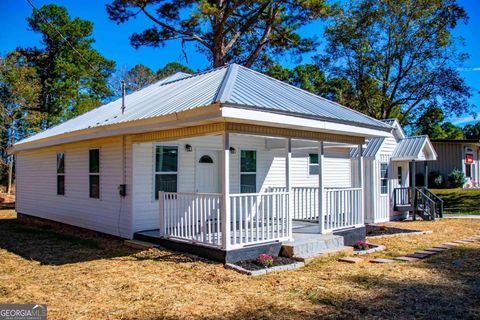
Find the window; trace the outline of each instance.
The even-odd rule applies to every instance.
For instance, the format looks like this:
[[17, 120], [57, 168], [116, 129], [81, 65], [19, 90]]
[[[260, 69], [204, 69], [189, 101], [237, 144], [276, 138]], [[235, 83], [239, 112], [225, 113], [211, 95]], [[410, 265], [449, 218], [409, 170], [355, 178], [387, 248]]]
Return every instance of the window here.
[[65, 195], [65, 156], [63, 152], [59, 152], [58, 154], [57, 152], [57, 195]]
[[402, 167], [400, 166], [398, 166], [398, 173], [397, 171], [398, 179], [397, 177], [398, 181], [398, 184], [401, 185], [402, 185], [403, 182], [402, 179], [403, 181], [402, 176], [403, 176], [402, 173]]
[[90, 198], [94, 198], [99, 199], [100, 197], [100, 149], [90, 149], [89, 152], [89, 194]]
[[380, 166], [380, 180], [381, 194], [387, 194], [388, 192], [388, 163], [381, 163]]
[[465, 176], [468, 178], [472, 178], [472, 164], [465, 164], [465, 170], [466, 168]]
[[240, 170], [241, 174], [240, 181], [240, 193], [256, 193], [256, 151], [248, 150], [241, 150], [241, 159]]
[[206, 163], [213, 164], [213, 160], [209, 155], [205, 155], [201, 157], [199, 161], [199, 163]]
[[155, 151], [155, 199], [158, 199], [158, 191], [171, 192], [177, 192], [177, 179], [178, 157], [178, 147], [170, 146], [156, 146]]
[[308, 165], [309, 175], [318, 175], [319, 173], [319, 167], [318, 154], [309, 154], [309, 163]]

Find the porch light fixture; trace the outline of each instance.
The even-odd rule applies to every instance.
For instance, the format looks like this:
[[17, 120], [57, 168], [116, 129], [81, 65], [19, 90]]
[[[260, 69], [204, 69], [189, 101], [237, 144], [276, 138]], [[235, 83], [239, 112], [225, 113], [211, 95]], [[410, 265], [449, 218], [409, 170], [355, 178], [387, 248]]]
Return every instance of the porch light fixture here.
[[185, 146], [185, 150], [188, 152], [192, 152], [193, 149], [191, 145], [190, 144], [186, 144]]
[[234, 147], [230, 147], [229, 150], [231, 154], [235, 154], [236, 153], [236, 149]]

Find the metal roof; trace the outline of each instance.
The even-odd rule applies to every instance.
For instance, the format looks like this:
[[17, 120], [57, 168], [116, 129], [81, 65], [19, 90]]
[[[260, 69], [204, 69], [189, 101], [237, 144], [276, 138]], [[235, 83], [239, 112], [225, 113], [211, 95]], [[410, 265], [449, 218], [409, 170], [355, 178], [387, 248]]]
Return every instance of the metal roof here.
[[[408, 137], [400, 141], [397, 145], [393, 152], [392, 157], [391, 155], [392, 160], [415, 160], [419, 158], [423, 149], [428, 142], [430, 145], [428, 136], [424, 135], [418, 136]], [[432, 146], [432, 150], [434, 154], [434, 151]]]
[[[363, 156], [369, 158], [374, 158], [380, 149], [382, 145], [385, 140], [385, 138], [371, 138], [367, 143], [367, 145], [363, 152]], [[358, 155], [358, 148], [353, 148], [351, 152], [351, 157], [357, 157]]]
[[106, 104], [35, 135], [22, 140], [16, 145], [53, 137], [57, 135], [98, 127], [117, 124], [158, 117], [218, 103], [232, 107], [245, 108], [277, 113], [286, 113], [298, 116], [373, 128], [386, 131], [390, 130], [391, 126], [336, 103], [237, 64], [233, 64], [194, 75], [179, 73], [161, 80], [147, 87], [126, 96], [125, 101], [126, 107], [124, 115], [121, 110], [121, 99]]

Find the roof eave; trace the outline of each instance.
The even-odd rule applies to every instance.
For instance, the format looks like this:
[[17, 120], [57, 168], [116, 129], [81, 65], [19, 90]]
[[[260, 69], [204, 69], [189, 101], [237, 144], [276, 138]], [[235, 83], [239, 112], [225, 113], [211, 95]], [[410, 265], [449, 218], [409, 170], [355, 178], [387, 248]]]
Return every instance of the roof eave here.
[[134, 134], [162, 130], [202, 122], [220, 120], [221, 113], [218, 103], [207, 106], [170, 114], [141, 120], [130, 121], [84, 129], [65, 133], [42, 139], [21, 143], [17, 143], [9, 148], [9, 153], [13, 154], [15, 152], [51, 146], [61, 144], [101, 138], [106, 138], [116, 136]]
[[[251, 121], [270, 122], [275, 122], [269, 118], [261, 117], [253, 118], [247, 115], [247, 111], [261, 115], [268, 114], [275, 115], [279, 117], [288, 117], [295, 118], [299, 120], [309, 121], [320, 121], [318, 122], [346, 125], [352, 127], [369, 129], [378, 132], [378, 134], [369, 134], [365, 137], [389, 137], [393, 129], [389, 126], [377, 126], [351, 121], [345, 121], [324, 117], [297, 113], [285, 111], [273, 110], [264, 108], [260, 109], [254, 106], [236, 104], [232, 103], [221, 103], [222, 114], [225, 118], [233, 114], [237, 117], [242, 119]], [[241, 110], [240, 112], [236, 112], [236, 110]], [[282, 121], [277, 123], [283, 123]]]

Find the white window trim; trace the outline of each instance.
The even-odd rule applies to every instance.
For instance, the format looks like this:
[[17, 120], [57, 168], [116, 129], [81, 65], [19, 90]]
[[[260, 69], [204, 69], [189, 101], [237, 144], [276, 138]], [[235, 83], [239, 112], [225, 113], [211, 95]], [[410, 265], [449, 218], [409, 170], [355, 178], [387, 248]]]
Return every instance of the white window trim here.
[[[103, 195], [102, 188], [102, 180], [101, 176], [102, 170], [102, 151], [100, 147], [93, 147], [88, 149], [88, 179], [89, 177], [88, 186], [88, 198], [90, 199], [97, 200], [101, 200]], [[99, 154], [99, 171], [98, 173], [94, 173], [90, 172], [90, 151], [92, 150], [98, 150]], [[91, 175], [95, 175], [99, 176], [99, 196], [98, 198], [90, 197], [90, 176], [93, 176]]]
[[[389, 180], [388, 176], [389, 172], [389, 163], [387, 162], [380, 162], [379, 171], [379, 187], [380, 195], [383, 196], [387, 196], [389, 193]], [[382, 175], [382, 165], [385, 164], [386, 166], [387, 173], [387, 177], [385, 179]], [[385, 180], [386, 180], [387, 184], [387, 192], [383, 193], [382, 190], [382, 181]]]
[[[317, 174], [311, 174], [310, 171], [310, 167], [319, 167], [319, 163], [311, 163], [311, 160], [310, 155], [316, 153], [308, 153], [307, 156], [308, 161], [307, 170], [307, 176], [314, 177], [314, 176], [318, 176], [318, 172]], [[316, 171], [319, 172], [319, 170]]]
[[[253, 174], [255, 174], [255, 193], [257, 193], [259, 188], [258, 187], [258, 159], [259, 153], [257, 149], [253, 148], [249, 148], [247, 149], [240, 149], [239, 152], [238, 156], [239, 181], [238, 180], [239, 186], [239, 192], [237, 193], [242, 193], [241, 190], [241, 179], [242, 175]], [[242, 172], [241, 163], [241, 155], [242, 151], [253, 151], [256, 153], [255, 172]]]
[[[152, 185], [152, 201], [157, 203], [159, 199], [157, 197], [155, 187], [156, 179], [156, 175], [159, 174], [176, 174], [177, 176], [177, 192], [179, 192], [179, 167], [181, 162], [180, 161], [180, 150], [181, 152], [180, 144], [173, 143], [169, 143], [165, 144], [165, 143], [158, 142], [153, 144], [152, 161], [152, 169], [153, 173], [152, 178], [153, 176]], [[176, 147], [177, 149], [177, 171], [175, 172], [171, 171], [167, 172], [157, 172], [156, 169], [156, 150], [157, 146], [166, 147]]]

